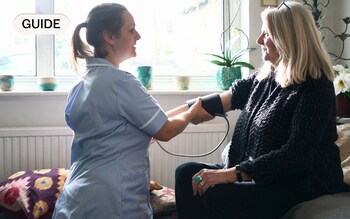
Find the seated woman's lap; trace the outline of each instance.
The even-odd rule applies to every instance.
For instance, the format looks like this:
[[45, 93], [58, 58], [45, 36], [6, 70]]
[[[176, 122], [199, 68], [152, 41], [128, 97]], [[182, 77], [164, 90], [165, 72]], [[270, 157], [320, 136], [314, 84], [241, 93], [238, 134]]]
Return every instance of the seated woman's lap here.
[[202, 163], [192, 162], [182, 164], [177, 167], [175, 174], [175, 190], [176, 202], [178, 213], [179, 218], [183, 218], [194, 219], [198, 218], [203, 219], [208, 218], [208, 214], [205, 210], [204, 201], [204, 196], [194, 196], [192, 188], [192, 179], [193, 175], [200, 171], [200, 170], [204, 168], [211, 169], [219, 169], [223, 168], [223, 165], [214, 165]]
[[175, 174], [176, 180], [175, 192], [179, 218], [189, 218], [193, 219], [198, 218], [230, 218], [242, 218], [246, 219], [251, 218], [279, 218], [293, 206], [300, 202], [298, 195], [287, 187], [275, 186], [268, 186], [258, 185], [253, 182], [240, 182], [215, 185], [208, 189], [204, 196], [193, 196], [192, 185], [192, 176], [203, 168], [212, 169], [220, 169], [224, 166], [219, 164], [215, 165], [202, 163], [190, 162], [180, 165], [177, 169]]

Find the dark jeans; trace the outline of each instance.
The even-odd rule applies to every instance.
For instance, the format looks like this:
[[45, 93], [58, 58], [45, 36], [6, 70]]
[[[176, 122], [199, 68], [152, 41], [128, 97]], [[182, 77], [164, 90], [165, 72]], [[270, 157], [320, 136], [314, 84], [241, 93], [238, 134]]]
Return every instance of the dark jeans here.
[[212, 169], [222, 169], [223, 165], [211, 165], [202, 163], [191, 162], [180, 165], [176, 170], [175, 177], [176, 177], [175, 192], [179, 219], [204, 219], [208, 218], [219, 219], [272, 219], [282, 217], [291, 207], [300, 202], [305, 201], [297, 194], [286, 187], [280, 186], [268, 186], [258, 185], [253, 182], [240, 182], [225, 184], [221, 184], [213, 186], [202, 196], [194, 196], [192, 189], [192, 176], [203, 168]]

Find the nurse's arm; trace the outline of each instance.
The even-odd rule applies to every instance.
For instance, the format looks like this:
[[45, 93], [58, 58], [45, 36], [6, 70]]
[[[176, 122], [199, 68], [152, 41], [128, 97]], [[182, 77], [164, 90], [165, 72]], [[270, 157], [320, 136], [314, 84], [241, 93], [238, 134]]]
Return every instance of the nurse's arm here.
[[155, 139], [162, 141], [168, 141], [174, 137], [182, 132], [187, 127], [190, 122], [192, 122], [196, 123], [197, 120], [206, 121], [210, 120], [214, 117], [208, 113], [203, 109], [201, 105], [202, 101], [199, 97], [197, 102], [189, 108], [186, 104], [186, 106], [180, 106], [180, 107], [177, 112], [179, 114], [176, 114], [176, 109], [173, 113], [176, 115], [168, 118], [168, 119], [159, 131], [153, 136], [151, 136]]
[[166, 112], [167, 117], [169, 118], [184, 112], [188, 110], [189, 108], [188, 104], [184, 104], [182, 105], [177, 107], [173, 109]]

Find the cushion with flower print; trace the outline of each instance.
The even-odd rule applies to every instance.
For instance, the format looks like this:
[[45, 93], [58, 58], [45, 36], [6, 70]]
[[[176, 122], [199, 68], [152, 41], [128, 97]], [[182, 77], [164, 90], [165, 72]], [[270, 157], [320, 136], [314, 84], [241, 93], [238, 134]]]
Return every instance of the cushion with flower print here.
[[63, 186], [69, 170], [62, 168], [55, 168], [51, 169], [20, 171], [14, 174], [0, 184], [0, 209], [17, 218], [27, 218], [31, 219], [42, 218], [50, 218], [56, 201], [63, 188]]
[[164, 186], [162, 186], [162, 188], [158, 190], [153, 190], [150, 195], [152, 210], [153, 208], [153, 214], [154, 218], [176, 218], [177, 214], [175, 198], [175, 190]]
[[[0, 219], [1, 217], [1, 211], [5, 212], [10, 218], [23, 219], [29, 218], [30, 219], [51, 219], [55, 204], [57, 199], [61, 193], [69, 170], [61, 168], [55, 168], [53, 169], [46, 169], [27, 171], [19, 171], [0, 184]], [[176, 218], [176, 214], [175, 193], [173, 189], [161, 185], [154, 181], [150, 181], [151, 205], [153, 210], [154, 218]]]

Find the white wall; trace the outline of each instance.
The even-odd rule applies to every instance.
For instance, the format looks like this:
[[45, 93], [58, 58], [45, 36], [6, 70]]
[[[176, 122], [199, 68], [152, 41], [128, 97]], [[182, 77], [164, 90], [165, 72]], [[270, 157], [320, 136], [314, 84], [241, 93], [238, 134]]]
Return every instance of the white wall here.
[[[66, 101], [68, 93], [66, 92], [7, 92], [9, 93], [0, 92], [0, 101], [1, 105], [0, 110], [0, 128], [31, 127], [49, 127], [66, 126], [64, 118], [64, 110], [66, 105]], [[156, 99], [165, 111], [169, 110], [175, 107], [185, 103], [186, 100], [211, 93], [212, 92], [190, 91], [187, 92], [177, 91], [168, 92], [164, 91], [160, 92], [154, 91], [149, 91]], [[238, 113], [234, 113], [230, 112], [229, 116], [234, 122]], [[215, 119], [211, 123], [220, 123], [221, 121]]]

